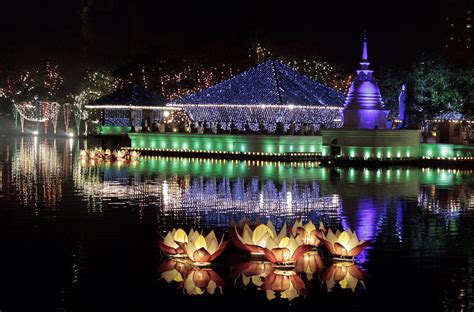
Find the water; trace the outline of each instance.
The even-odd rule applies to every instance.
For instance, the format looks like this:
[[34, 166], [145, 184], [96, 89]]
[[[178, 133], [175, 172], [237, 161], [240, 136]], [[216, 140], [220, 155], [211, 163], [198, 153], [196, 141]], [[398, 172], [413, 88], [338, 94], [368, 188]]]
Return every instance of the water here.
[[[437, 311], [472, 311], [474, 304], [473, 284], [474, 280], [474, 179], [471, 171], [401, 168], [371, 170], [322, 168], [311, 164], [292, 165], [267, 162], [244, 162], [216, 160], [166, 158], [145, 158], [136, 163], [91, 164], [80, 159], [78, 149], [95, 144], [83, 140], [5, 137], [0, 140], [1, 163], [0, 218], [0, 311], [146, 311], [191, 309], [210, 310], [226, 308], [249, 309], [318, 310], [415, 309]], [[231, 247], [219, 258], [213, 272], [195, 271], [186, 275], [180, 275], [181, 264], [167, 262], [160, 254], [156, 241], [173, 227], [215, 229], [218, 234], [226, 234], [230, 220], [243, 218], [272, 220], [277, 227], [300, 218], [321, 221], [333, 228], [354, 228], [361, 237], [373, 242], [361, 255], [350, 272], [361, 279], [348, 279], [331, 287], [331, 263], [324, 253], [321, 260], [324, 265], [313, 272], [297, 274], [292, 278], [299, 291], [289, 290], [282, 295], [263, 289], [277, 285], [278, 279], [246, 276], [253, 269]], [[189, 295], [196, 289], [184, 287], [199, 277], [206, 287], [201, 295]], [[210, 278], [218, 282], [208, 284]]]

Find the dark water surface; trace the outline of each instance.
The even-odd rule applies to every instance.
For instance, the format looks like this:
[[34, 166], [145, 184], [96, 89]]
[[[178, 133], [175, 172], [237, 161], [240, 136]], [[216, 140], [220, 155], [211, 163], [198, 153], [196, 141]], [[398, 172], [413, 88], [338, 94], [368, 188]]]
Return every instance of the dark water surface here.
[[[474, 304], [474, 180], [472, 171], [401, 168], [371, 170], [323, 168], [310, 164], [295, 166], [273, 163], [167, 158], [143, 158], [137, 163], [90, 164], [79, 159], [79, 149], [94, 144], [83, 140], [5, 137], [0, 140], [1, 181], [0, 203], [0, 311], [128, 311], [254, 309], [274, 309], [309, 311], [380, 310], [472, 311]], [[299, 291], [278, 292], [276, 279], [273, 292], [262, 290], [263, 277], [250, 277], [238, 271], [246, 259], [236, 253], [232, 245], [218, 260], [213, 272], [198, 271], [180, 275], [180, 264], [166, 263], [157, 246], [159, 236], [174, 227], [212, 229], [225, 235], [231, 219], [240, 219], [246, 215], [251, 219], [271, 219], [278, 228], [286, 221], [291, 223], [299, 218], [323, 221], [329, 227], [355, 229], [360, 237], [373, 242], [358, 258], [352, 272], [360, 272], [361, 281], [354, 277], [333, 283], [326, 281], [332, 264], [323, 253], [324, 268], [296, 274], [294, 278], [301, 281]], [[201, 281], [201, 295], [192, 295], [198, 277], [208, 277], [219, 282]]]

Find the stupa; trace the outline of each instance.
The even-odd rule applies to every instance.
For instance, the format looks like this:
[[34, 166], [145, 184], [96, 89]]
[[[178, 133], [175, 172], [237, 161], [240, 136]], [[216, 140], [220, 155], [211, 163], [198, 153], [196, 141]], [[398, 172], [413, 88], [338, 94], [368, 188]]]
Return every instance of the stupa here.
[[388, 120], [388, 110], [384, 109], [383, 99], [379, 88], [373, 77], [373, 70], [369, 69], [367, 38], [364, 34], [362, 54], [361, 67], [357, 72], [357, 76], [350, 87], [346, 97], [344, 109], [342, 113], [343, 127], [336, 129], [322, 129], [321, 134], [323, 138], [323, 150], [325, 155], [349, 157], [378, 158], [405, 158], [418, 157], [420, 153], [420, 130], [392, 129], [391, 124]]
[[388, 110], [384, 110], [384, 105], [379, 87], [373, 78], [373, 70], [369, 69], [367, 42], [366, 36], [364, 36], [363, 45], [362, 59], [360, 63], [361, 69], [357, 70], [357, 74], [356, 78], [352, 83], [347, 94], [343, 116], [343, 128], [362, 129], [387, 129], [387, 123]]

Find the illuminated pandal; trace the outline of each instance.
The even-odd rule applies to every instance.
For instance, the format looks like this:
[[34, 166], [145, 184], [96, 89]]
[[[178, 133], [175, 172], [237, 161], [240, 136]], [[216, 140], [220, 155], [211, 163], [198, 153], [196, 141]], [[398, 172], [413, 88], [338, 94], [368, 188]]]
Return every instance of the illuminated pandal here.
[[13, 103], [20, 116], [21, 132], [24, 133], [24, 120], [40, 123], [44, 123], [45, 129], [45, 134], [47, 134], [48, 121], [52, 119], [53, 125], [54, 133], [56, 133], [57, 123], [57, 116], [59, 111], [60, 105], [56, 102], [37, 101], [37, 105], [35, 102], [25, 102]]

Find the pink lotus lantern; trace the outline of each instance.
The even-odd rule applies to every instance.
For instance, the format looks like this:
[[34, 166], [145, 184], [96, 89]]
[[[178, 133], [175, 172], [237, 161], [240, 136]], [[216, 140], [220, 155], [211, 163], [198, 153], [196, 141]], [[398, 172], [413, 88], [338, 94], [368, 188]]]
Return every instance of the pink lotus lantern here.
[[366, 274], [360, 267], [353, 263], [345, 262], [337, 262], [332, 265], [325, 271], [321, 277], [322, 280], [326, 285], [328, 292], [331, 292], [335, 285], [339, 285], [340, 289], [351, 289], [353, 293], [356, 289], [359, 281], [365, 289], [365, 282]]
[[323, 236], [326, 232], [326, 230], [322, 222], [319, 223], [319, 228], [317, 228], [310, 220], [307, 224], [303, 224], [302, 220], [296, 220], [293, 225], [292, 230], [291, 228], [292, 235], [296, 237], [298, 235], [302, 240], [303, 244], [312, 246], [317, 247], [322, 244], [321, 240]]
[[355, 231], [348, 230], [341, 232], [338, 229], [335, 234], [330, 228], [327, 234], [323, 236], [323, 242], [328, 249], [332, 255], [342, 258], [352, 258], [352, 260], [368, 246], [370, 242], [362, 240], [360, 242]]
[[266, 295], [268, 300], [272, 300], [277, 297], [277, 293], [281, 299], [287, 299], [290, 301], [302, 295], [306, 295], [307, 291], [305, 284], [297, 273], [293, 271], [284, 271], [276, 270], [268, 275], [264, 282], [262, 286], [262, 290], [266, 291]]
[[205, 237], [196, 231], [188, 236], [188, 242], [180, 243], [181, 248], [184, 250], [188, 257], [195, 265], [202, 266], [208, 265], [222, 253], [226, 247], [229, 241], [224, 241], [224, 235], [219, 242], [213, 230]]

